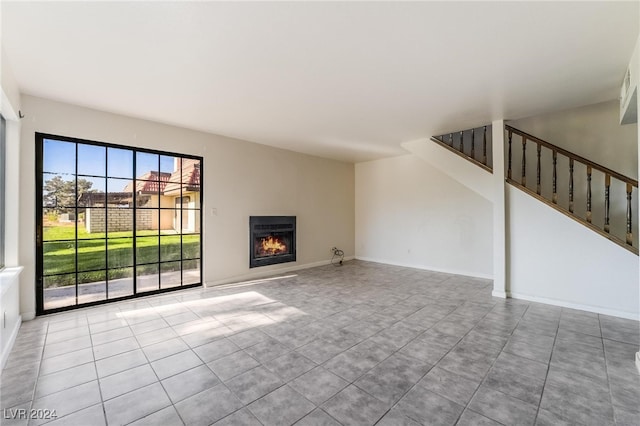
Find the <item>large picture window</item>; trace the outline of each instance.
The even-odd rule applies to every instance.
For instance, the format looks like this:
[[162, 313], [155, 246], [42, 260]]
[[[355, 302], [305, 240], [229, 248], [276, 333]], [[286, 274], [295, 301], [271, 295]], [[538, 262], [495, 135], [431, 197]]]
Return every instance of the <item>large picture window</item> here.
[[38, 226], [37, 244], [38, 264], [38, 313], [46, 313], [190, 286], [201, 285], [201, 253], [202, 158], [185, 155], [154, 151], [41, 134], [36, 134]]

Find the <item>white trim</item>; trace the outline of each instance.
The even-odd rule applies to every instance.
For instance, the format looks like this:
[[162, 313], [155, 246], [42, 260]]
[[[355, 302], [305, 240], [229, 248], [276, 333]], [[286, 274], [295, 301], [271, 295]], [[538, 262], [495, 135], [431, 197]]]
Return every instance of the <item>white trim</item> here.
[[509, 296], [515, 299], [519, 299], [529, 301], [546, 304], [580, 310], [606, 315], [639, 321], [638, 314], [595, 306], [579, 304], [568, 302], [561, 300], [552, 299], [516, 293], [510, 293]]
[[496, 290], [494, 289], [492, 292], [492, 296], [505, 299], [510, 297], [510, 294], [504, 291]]
[[503, 119], [492, 121], [492, 162], [493, 166], [492, 183], [494, 195], [492, 209], [493, 239], [493, 267], [492, 269], [494, 277], [492, 295], [496, 297], [507, 298], [507, 272], [508, 268], [507, 247], [507, 205], [506, 201], [505, 162], [505, 124]]
[[36, 315], [36, 313], [34, 312], [25, 312], [27, 313], [22, 313], [21, 316], [22, 321], [29, 321], [35, 319]]
[[485, 274], [476, 272], [472, 272], [464, 270], [440, 268], [425, 265], [411, 264], [409, 263], [392, 261], [388, 260], [371, 258], [367, 257], [355, 256], [355, 259], [370, 262], [386, 264], [396, 266], [418, 269], [451, 274], [477, 278], [489, 279], [492, 280], [494, 275]]
[[0, 370], [4, 369], [4, 367], [12, 350], [20, 328], [22, 321], [20, 316], [18, 316], [17, 320], [12, 331], [11, 330], [11, 335], [8, 341], [7, 340], [7, 345], [2, 352], [1, 356], [0, 365]]
[[[5, 331], [0, 331], [0, 334], [4, 335], [4, 333], [9, 332], [11, 337], [4, 344], [4, 337], [2, 343], [0, 359], [0, 367], [4, 368], [17, 336], [21, 323], [21, 316], [18, 314], [19, 310], [20, 275], [23, 269], [22, 266], [6, 268], [0, 272], [0, 299], [4, 299], [7, 303], [1, 307], [4, 311], [8, 305], [15, 303], [15, 306], [11, 306], [10, 316], [10, 320], [14, 321], [13, 316], [16, 316], [13, 329]], [[9, 301], [5, 299], [9, 290], [13, 290], [12, 297]], [[2, 327], [6, 326], [4, 318]]]
[[[267, 270], [263, 270], [252, 273], [230, 277], [204, 283], [204, 288], [208, 288], [220, 285], [243, 281], [252, 280], [271, 276], [278, 274], [321, 266], [327, 265], [331, 263], [331, 260], [325, 260], [304, 264], [294, 265], [289, 267]], [[354, 260], [355, 256], [345, 256], [344, 261]]]
[[19, 118], [10, 101], [3, 88], [0, 86], [0, 112], [7, 121], [10, 120], [15, 121]]
[[23, 269], [22, 265], [15, 267], [7, 267], [4, 269], [0, 270], [0, 275], [2, 279], [0, 282], [0, 297], [4, 296], [5, 293], [14, 285], [19, 285], [19, 277]]

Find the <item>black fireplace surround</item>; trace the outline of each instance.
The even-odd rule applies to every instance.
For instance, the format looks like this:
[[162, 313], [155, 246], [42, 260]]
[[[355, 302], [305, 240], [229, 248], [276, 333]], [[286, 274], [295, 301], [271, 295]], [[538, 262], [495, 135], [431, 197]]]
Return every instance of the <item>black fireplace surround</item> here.
[[250, 216], [250, 239], [249, 243], [250, 251], [250, 268], [296, 261], [296, 216]]

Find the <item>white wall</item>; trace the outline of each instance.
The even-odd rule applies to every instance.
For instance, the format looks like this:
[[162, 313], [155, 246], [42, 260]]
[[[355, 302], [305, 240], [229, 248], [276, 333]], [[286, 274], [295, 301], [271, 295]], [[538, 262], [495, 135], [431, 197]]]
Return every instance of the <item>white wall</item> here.
[[[422, 154], [423, 145], [414, 142], [402, 145], [416, 154], [356, 164], [356, 257], [367, 260], [482, 276], [496, 275], [492, 270], [494, 227], [501, 226], [506, 230], [506, 292], [515, 297], [636, 319], [639, 311], [638, 264], [637, 256], [510, 185], [498, 182], [491, 186], [491, 182], [468, 184], [466, 171], [459, 172], [456, 161], [466, 161], [451, 153], [445, 167], [434, 148], [432, 157]], [[541, 129], [521, 127], [526, 131], [551, 139], [542, 129], [546, 123], [552, 128], [569, 130], [572, 126], [607, 125], [614, 144], [604, 148], [593, 138], [593, 154], [574, 146], [563, 146], [585, 156], [603, 154], [595, 161], [606, 162], [605, 154], [619, 163], [606, 165], [620, 170], [622, 162], [637, 165], [637, 135], [618, 128], [615, 104], [607, 103], [558, 114], [560, 118], [550, 115], [537, 122]], [[478, 194], [486, 194], [501, 187], [506, 191], [506, 217], [492, 224], [492, 204]], [[494, 164], [499, 168], [504, 166], [504, 162], [494, 157]]]
[[[308, 265], [327, 261], [331, 258], [330, 248], [336, 246], [344, 250], [346, 256], [354, 256], [354, 165], [296, 153], [252, 143], [89, 109], [28, 96], [22, 96], [22, 110], [26, 116], [23, 120], [21, 150], [20, 206], [23, 213], [20, 223], [20, 261], [24, 268], [21, 285], [22, 292], [21, 311], [28, 316], [35, 311], [35, 196], [35, 151], [34, 132], [40, 132], [139, 147], [204, 156], [204, 217], [204, 278], [207, 283], [228, 282], [291, 267], [291, 263], [249, 270], [248, 220], [250, 215], [297, 215], [297, 265]], [[215, 207], [217, 214], [211, 212]]]
[[[507, 122], [511, 126], [554, 144], [623, 174], [633, 178], [638, 178], [637, 135], [637, 124], [633, 124], [621, 126], [619, 122], [619, 100], [605, 102], [586, 106]], [[533, 151], [526, 153], [533, 159]], [[534, 173], [536, 168], [530, 168]]]
[[0, 82], [4, 96], [2, 100], [3, 117], [7, 118], [6, 109], [12, 109], [11, 115], [18, 112], [20, 105], [20, 91], [11, 66], [4, 51], [4, 49], [0, 48]]
[[508, 184], [507, 194], [508, 202], [509, 281], [511, 296], [628, 318], [639, 319], [638, 256], [606, 239], [570, 218]]
[[5, 269], [0, 272], [0, 367], [3, 367], [11, 349], [21, 323], [19, 308], [20, 301], [19, 276], [22, 269], [19, 265], [18, 253], [19, 249], [19, 237], [17, 223], [19, 216], [19, 190], [14, 183], [19, 180], [20, 146], [20, 122], [18, 115], [20, 108], [20, 99], [18, 86], [4, 52], [0, 52], [0, 112], [6, 121], [5, 194], [5, 214], [0, 220], [4, 220], [5, 228]]
[[[631, 65], [635, 70], [640, 70], [640, 36], [639, 34], [636, 44], [632, 58], [636, 63]], [[640, 126], [636, 123], [637, 136], [636, 145], [639, 158], [640, 156]], [[636, 121], [640, 121], [640, 93], [638, 93], [636, 97], [637, 106], [636, 111]], [[636, 368], [640, 374], [640, 349], [636, 354], [635, 360]], [[640, 200], [637, 199], [636, 205], [637, 211], [640, 206]], [[640, 293], [638, 296], [638, 302], [640, 306]], [[638, 81], [637, 72], [636, 73], [635, 81]], [[640, 170], [640, 159], [639, 162], [639, 172]], [[639, 11], [639, 19], [640, 17], [640, 9]], [[640, 268], [640, 261], [638, 265]], [[638, 175], [640, 176], [640, 171]], [[638, 284], [640, 287], [640, 282]], [[640, 92], [640, 89], [637, 90]], [[639, 274], [640, 276], [640, 269]]]
[[361, 259], [489, 278], [492, 274], [492, 204], [485, 199], [428, 164], [414, 154], [356, 164], [356, 257]]
[[0, 371], [4, 368], [5, 364], [13, 346], [21, 324], [21, 317], [19, 311], [19, 295], [20, 291], [19, 284], [19, 279], [21, 268], [17, 267], [7, 268], [0, 271]]
[[491, 173], [487, 171], [458, 155], [452, 155], [452, 152], [439, 144], [431, 141], [430, 139], [421, 139], [408, 142], [402, 143], [402, 147], [437, 169], [486, 199], [491, 202], [495, 196], [492, 184], [493, 178]]
[[[619, 101], [610, 101], [587, 106], [509, 122], [510, 125], [632, 178], [638, 178], [637, 124], [620, 126], [619, 121]], [[611, 234], [623, 240], [626, 238], [626, 218], [627, 204], [625, 183], [616, 179], [612, 179], [610, 201]], [[586, 219], [587, 189], [587, 167], [576, 162], [574, 173], [574, 213], [580, 217]], [[596, 226], [603, 227], [605, 214], [604, 209], [604, 190], [605, 174], [594, 169], [592, 179], [592, 208], [593, 222]], [[569, 205], [569, 163], [566, 157], [558, 155], [558, 204], [567, 210]], [[542, 194], [550, 200], [552, 193], [552, 155], [550, 150], [543, 149], [541, 157], [542, 171]], [[527, 185], [531, 190], [536, 190], [536, 145], [530, 141], [527, 145]], [[521, 174], [522, 143], [519, 136], [513, 136], [513, 178], [519, 181]], [[633, 235], [635, 245], [639, 244], [637, 212], [634, 208]], [[633, 198], [640, 199], [640, 193], [634, 189]]]
[[[638, 257], [630, 252], [511, 186], [507, 184], [508, 194], [509, 289], [513, 296], [638, 319]], [[637, 125], [619, 125], [619, 100], [607, 102], [511, 121], [510, 125], [621, 173], [633, 178], [638, 177], [638, 152]], [[611, 198], [611, 233], [624, 240], [626, 219], [626, 201], [624, 184], [612, 179]], [[604, 222], [604, 175], [594, 171], [592, 184], [593, 196], [593, 224], [601, 227]], [[576, 165], [574, 178], [575, 190], [575, 215], [586, 218], [586, 167]], [[559, 205], [568, 208], [568, 160], [558, 156], [558, 179]], [[534, 143], [527, 143], [527, 186], [535, 191], [536, 152]], [[543, 195], [551, 198], [551, 154], [543, 151], [542, 161], [543, 177]], [[521, 170], [521, 139], [514, 137], [513, 177], [519, 181]], [[634, 244], [638, 244], [638, 232], [637, 209], [634, 209]], [[638, 200], [638, 192], [634, 191], [634, 199]]]
[[505, 178], [505, 145], [504, 120], [501, 119], [492, 121], [492, 164], [499, 165], [492, 170], [492, 179], [491, 186], [494, 194], [492, 198], [493, 202], [493, 288], [492, 295], [496, 297], [507, 298], [507, 274], [508, 264], [507, 260], [508, 248], [505, 223], [506, 223], [507, 212]]
[[18, 181], [20, 174], [19, 168], [20, 160], [20, 140], [21, 122], [18, 116], [21, 107], [18, 86], [11, 68], [2, 50], [0, 58], [1, 91], [0, 96], [0, 112], [6, 121], [6, 154], [5, 165], [6, 169], [5, 206], [5, 266], [18, 266], [18, 253], [19, 239], [16, 225], [19, 215], [19, 189], [11, 183]]

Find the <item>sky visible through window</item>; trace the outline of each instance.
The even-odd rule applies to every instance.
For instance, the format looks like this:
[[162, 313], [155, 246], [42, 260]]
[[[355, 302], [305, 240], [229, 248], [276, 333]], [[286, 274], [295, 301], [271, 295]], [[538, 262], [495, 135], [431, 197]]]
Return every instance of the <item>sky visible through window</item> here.
[[167, 153], [162, 154], [137, 148], [44, 136], [36, 134], [38, 174], [37, 188], [42, 191], [42, 202], [38, 205], [37, 216], [41, 238], [36, 239], [38, 312], [43, 313], [183, 287], [197, 285], [201, 282], [201, 224], [200, 183], [188, 185], [182, 183], [182, 172], [174, 169], [188, 159], [186, 175], [199, 177], [200, 158]]
[[[78, 144], [78, 175], [104, 176], [123, 179], [122, 181], [110, 180], [109, 192], [121, 191], [128, 182], [134, 178], [133, 163], [133, 151], [125, 149], [84, 144]], [[63, 176], [64, 180], [70, 180], [75, 173], [76, 153], [75, 143], [44, 139], [43, 172], [50, 173]], [[147, 153], [137, 152], [136, 165], [137, 171], [135, 175], [139, 178], [149, 171], [174, 172], [174, 157]], [[84, 178], [92, 182], [92, 189], [98, 191], [106, 191], [104, 179], [90, 178]]]

